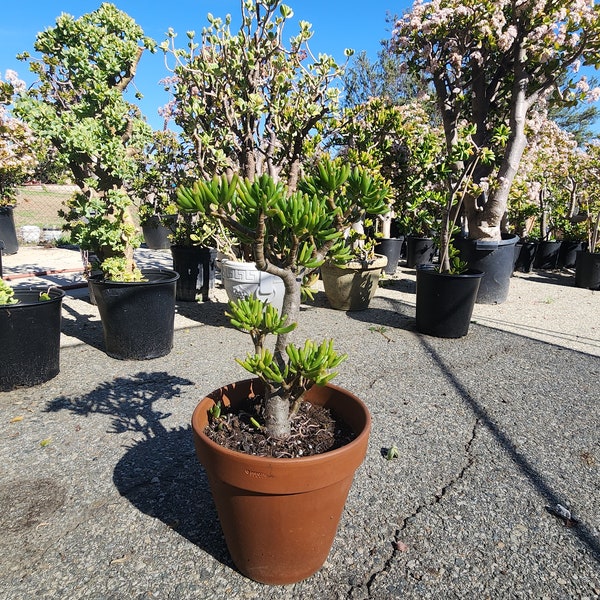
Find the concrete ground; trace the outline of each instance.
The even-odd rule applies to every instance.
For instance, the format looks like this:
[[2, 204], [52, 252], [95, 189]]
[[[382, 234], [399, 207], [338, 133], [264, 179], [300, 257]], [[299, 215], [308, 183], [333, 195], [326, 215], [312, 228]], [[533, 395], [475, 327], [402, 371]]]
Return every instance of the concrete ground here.
[[[251, 598], [399, 599], [403, 598], [600, 598], [600, 295], [574, 287], [572, 273], [538, 271], [513, 277], [508, 300], [499, 306], [476, 305], [469, 335], [456, 341], [418, 335], [414, 325], [415, 273], [400, 266], [395, 276], [384, 281], [368, 311], [344, 313], [330, 309], [321, 291], [313, 303], [303, 306], [298, 336], [335, 337], [337, 347], [350, 355], [335, 382], [362, 397], [372, 413], [373, 426], [367, 458], [357, 472], [331, 553], [323, 568], [311, 578], [291, 586], [264, 586], [240, 576], [227, 555], [204, 473], [194, 456], [189, 423], [194, 406], [207, 392], [246, 375], [233, 359], [250, 349], [250, 339], [230, 327], [224, 315], [225, 294], [218, 284], [209, 303], [178, 305], [174, 348], [168, 356], [150, 361], [117, 361], [104, 354], [101, 324], [80, 274], [81, 260], [77, 250], [22, 248], [17, 254], [3, 257], [4, 275], [19, 285], [56, 284], [71, 287], [64, 302], [60, 375], [43, 385], [0, 394], [0, 597], [8, 599]], [[141, 266], [170, 265], [169, 251], [138, 251]], [[387, 461], [382, 454], [393, 444], [399, 449], [399, 458]], [[558, 504], [572, 512], [570, 521], [555, 515]]]

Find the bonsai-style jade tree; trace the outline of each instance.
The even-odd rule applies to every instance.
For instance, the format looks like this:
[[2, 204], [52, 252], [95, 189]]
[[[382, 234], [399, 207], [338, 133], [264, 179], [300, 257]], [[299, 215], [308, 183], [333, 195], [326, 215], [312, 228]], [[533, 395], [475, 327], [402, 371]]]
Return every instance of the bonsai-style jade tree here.
[[[470, 176], [476, 187], [463, 198], [469, 233], [472, 239], [500, 239], [502, 221], [506, 212], [510, 189], [527, 142], [525, 127], [527, 114], [540, 101], [576, 103], [590, 92], [586, 79], [575, 74], [579, 65], [600, 65], [600, 15], [593, 3], [576, 0], [559, 0], [553, 3], [517, 2], [510, 0], [432, 0], [415, 3], [412, 9], [397, 22], [393, 35], [396, 49], [412, 73], [421, 73], [434, 87], [450, 156], [459, 136], [459, 130], [465, 121], [474, 128], [472, 138], [476, 148], [493, 147], [492, 138], [501, 126], [508, 127], [508, 140], [495, 160], [487, 164], [481, 160]], [[596, 90], [591, 90], [591, 97], [596, 98]], [[476, 152], [467, 162], [478, 157]]]
[[[234, 325], [252, 333], [256, 355], [248, 358], [242, 364], [266, 382], [266, 390], [263, 408], [266, 432], [275, 437], [284, 438], [290, 434], [290, 421], [302, 392], [314, 383], [323, 383], [331, 378], [328, 370], [341, 362], [329, 341], [318, 345], [310, 341], [301, 349], [287, 343], [288, 335], [295, 326], [300, 308], [302, 282], [307, 275], [322, 264], [327, 253], [341, 261], [350, 251], [342, 238], [351, 226], [367, 214], [382, 214], [390, 210], [387, 201], [388, 190], [364, 168], [353, 168], [339, 160], [333, 161], [324, 157], [318, 164], [314, 173], [300, 180], [297, 191], [292, 191], [266, 173], [253, 180], [224, 175], [208, 180], [199, 180], [193, 186], [177, 191], [180, 209], [200, 213], [210, 219], [218, 220], [242, 242], [251, 246], [258, 269], [281, 277], [285, 289], [281, 318], [272, 306], [259, 307], [255, 302], [230, 305]], [[278, 335], [274, 355], [263, 348], [264, 332]]]
[[23, 93], [15, 109], [40, 137], [48, 139], [69, 168], [80, 191], [71, 198], [64, 214], [73, 242], [97, 255], [102, 270], [110, 271], [110, 276], [125, 280], [140, 279], [141, 274], [134, 265], [133, 252], [141, 241], [134, 222], [132, 201], [124, 184], [135, 175], [134, 151], [143, 146], [151, 137], [151, 129], [142, 118], [138, 108], [124, 99], [124, 93], [133, 80], [140, 59], [145, 49], [154, 51], [155, 44], [130, 17], [109, 3], [103, 3], [98, 10], [78, 18], [63, 13], [57, 20], [55, 26], [38, 34], [33, 48], [42, 56], [37, 59], [24, 52], [19, 58], [30, 61], [30, 70], [39, 76], [39, 83], [28, 92]]
[[[241, 0], [241, 23], [238, 32], [231, 32], [231, 15], [223, 19], [208, 15], [209, 25], [202, 30], [201, 38], [197, 43], [194, 32], [188, 32], [187, 50], [175, 47], [175, 33], [170, 29], [168, 39], [160, 45], [166, 57], [174, 57], [173, 77], [165, 83], [174, 96], [167, 110], [194, 148], [194, 158], [200, 178], [210, 179], [215, 173], [235, 173], [248, 180], [267, 172], [274, 180], [286, 181], [289, 190], [294, 190], [307, 157], [313, 154], [320, 139], [328, 134], [327, 123], [337, 110], [340, 92], [338, 87], [331, 85], [343, 72], [343, 66], [338, 65], [331, 56], [321, 54], [315, 59], [307, 44], [312, 36], [311, 25], [305, 21], [299, 21], [300, 32], [290, 40], [290, 48], [284, 46], [283, 30], [286, 23], [293, 15], [292, 9], [278, 0]], [[321, 133], [315, 132], [319, 124]]]

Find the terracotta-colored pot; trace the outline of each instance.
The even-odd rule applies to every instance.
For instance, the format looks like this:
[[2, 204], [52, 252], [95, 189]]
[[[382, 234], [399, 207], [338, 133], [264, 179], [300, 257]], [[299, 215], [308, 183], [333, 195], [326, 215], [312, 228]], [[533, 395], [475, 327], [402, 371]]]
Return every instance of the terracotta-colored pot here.
[[318, 455], [291, 459], [258, 457], [229, 450], [210, 440], [204, 433], [208, 420], [207, 410], [218, 400], [235, 408], [239, 403], [261, 391], [262, 384], [256, 379], [237, 382], [214, 391], [200, 402], [193, 413], [192, 425], [197, 456], [205, 468], [230, 555], [240, 572], [253, 580], [270, 584], [289, 584], [305, 579], [320, 569], [329, 554], [355, 471], [364, 459], [367, 449], [371, 418], [364, 403], [348, 391], [334, 385], [314, 386], [306, 395], [307, 401], [330, 408], [336, 417], [348, 424], [358, 434], [352, 442], [338, 449]]

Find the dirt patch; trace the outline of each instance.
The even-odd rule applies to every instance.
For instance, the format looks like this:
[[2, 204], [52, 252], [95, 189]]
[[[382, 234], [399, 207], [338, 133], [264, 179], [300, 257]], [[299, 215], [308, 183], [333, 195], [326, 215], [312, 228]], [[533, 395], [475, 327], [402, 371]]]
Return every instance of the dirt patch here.
[[64, 505], [66, 498], [66, 490], [49, 477], [38, 479], [24, 479], [1, 483], [0, 488], [0, 530], [14, 532], [33, 527], [46, 520], [51, 515]]

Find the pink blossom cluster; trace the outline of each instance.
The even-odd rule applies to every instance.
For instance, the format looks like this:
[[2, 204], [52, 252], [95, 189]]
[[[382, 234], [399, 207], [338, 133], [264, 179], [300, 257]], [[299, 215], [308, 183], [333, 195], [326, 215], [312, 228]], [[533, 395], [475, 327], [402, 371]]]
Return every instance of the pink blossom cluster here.
[[[562, 0], [552, 3], [540, 0], [485, 0], [417, 0], [410, 11], [399, 19], [392, 34], [394, 46], [405, 59], [408, 67], [431, 75], [444, 71], [447, 79], [458, 83], [469, 78], [465, 72], [472, 66], [481, 67], [485, 64], [496, 63], [515, 51], [515, 44], [519, 43], [520, 59], [531, 71], [547, 67], [549, 77], [556, 67], [572, 64], [574, 74], [578, 69], [580, 60], [591, 62], [597, 61], [598, 19], [592, 0]], [[589, 93], [592, 100], [599, 97], [599, 91], [584, 90], [582, 85], [576, 90], [580, 98]], [[448, 83], [449, 90], [457, 86]]]
[[13, 70], [7, 70], [5, 74], [5, 81], [0, 80], [0, 88], [2, 92], [2, 104], [0, 104], [0, 202], [10, 200], [14, 194], [14, 189], [15, 182], [33, 171], [38, 162], [35, 156], [35, 139], [32, 131], [24, 122], [14, 117], [5, 105], [10, 105], [14, 93], [24, 89], [25, 85]]

